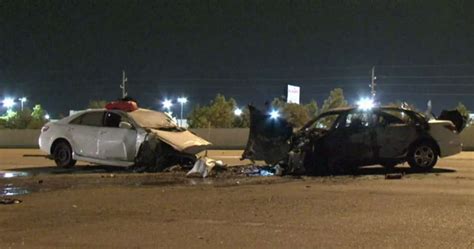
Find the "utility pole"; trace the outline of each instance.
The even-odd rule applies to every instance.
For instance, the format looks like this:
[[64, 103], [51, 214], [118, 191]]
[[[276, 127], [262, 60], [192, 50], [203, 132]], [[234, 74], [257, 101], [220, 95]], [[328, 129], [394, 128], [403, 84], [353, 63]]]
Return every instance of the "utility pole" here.
[[375, 98], [376, 92], [375, 88], [376, 84], [375, 82], [376, 78], [375, 73], [375, 66], [372, 67], [371, 82], [370, 86], [371, 88], [371, 92], [372, 98]]
[[128, 94], [126, 90], [126, 83], [128, 80], [126, 77], [125, 72], [123, 69], [122, 73], [123, 71], [122, 84], [121, 83], [120, 87], [122, 90], [122, 98], [128, 97], [127, 96]]

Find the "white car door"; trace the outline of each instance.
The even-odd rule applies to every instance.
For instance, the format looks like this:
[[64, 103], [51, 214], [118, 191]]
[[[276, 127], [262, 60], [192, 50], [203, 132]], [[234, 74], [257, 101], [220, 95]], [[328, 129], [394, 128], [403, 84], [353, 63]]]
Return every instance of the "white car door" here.
[[71, 137], [71, 141], [74, 152], [78, 155], [81, 156], [93, 158], [98, 158], [98, 138], [99, 132], [101, 128], [103, 120], [104, 111], [92, 111], [86, 113], [71, 121], [67, 129]]
[[120, 112], [106, 111], [104, 117], [104, 124], [99, 132], [98, 147], [100, 159], [118, 161], [135, 161], [137, 132], [134, 128], [123, 128], [119, 127], [122, 121], [130, 123], [128, 119], [124, 115], [120, 115]]

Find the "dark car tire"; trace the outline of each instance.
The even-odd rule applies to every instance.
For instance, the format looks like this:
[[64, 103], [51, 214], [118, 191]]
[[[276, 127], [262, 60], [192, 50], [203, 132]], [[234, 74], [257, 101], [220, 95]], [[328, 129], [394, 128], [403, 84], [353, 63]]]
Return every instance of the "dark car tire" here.
[[55, 146], [53, 152], [53, 157], [55, 162], [58, 167], [67, 168], [73, 167], [76, 163], [76, 160], [73, 159], [71, 146], [67, 142], [63, 141], [59, 141]]
[[409, 151], [407, 160], [410, 167], [416, 170], [421, 171], [429, 171], [434, 167], [437, 162], [438, 158], [438, 152], [435, 145], [430, 142], [421, 142], [411, 146]]

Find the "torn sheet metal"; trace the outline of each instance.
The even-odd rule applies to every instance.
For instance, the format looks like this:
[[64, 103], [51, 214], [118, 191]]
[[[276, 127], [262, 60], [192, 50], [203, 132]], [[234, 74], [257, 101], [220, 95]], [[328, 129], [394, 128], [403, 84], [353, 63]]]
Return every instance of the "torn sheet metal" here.
[[198, 159], [191, 170], [185, 175], [188, 176], [199, 176], [205, 178], [207, 177], [215, 166], [224, 166], [223, 162], [219, 160], [215, 160], [207, 157], [203, 157], [203, 158]]
[[187, 130], [181, 131], [168, 131], [153, 129], [150, 130], [154, 133], [159, 139], [173, 147], [177, 151], [190, 154], [196, 154], [200, 152], [205, 150], [211, 143]]
[[443, 110], [440, 115], [439, 114], [438, 120], [448, 120], [452, 122], [455, 126], [456, 127], [456, 131], [459, 133], [464, 129], [467, 123], [467, 119], [464, 117], [462, 115], [458, 110]]

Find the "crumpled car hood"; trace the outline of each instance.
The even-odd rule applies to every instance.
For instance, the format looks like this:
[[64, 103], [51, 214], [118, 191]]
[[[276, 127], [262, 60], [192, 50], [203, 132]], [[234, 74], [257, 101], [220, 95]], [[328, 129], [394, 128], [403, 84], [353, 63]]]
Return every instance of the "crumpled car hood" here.
[[290, 147], [289, 140], [293, 133], [293, 129], [287, 121], [281, 118], [271, 119], [269, 114], [263, 112], [250, 105], [249, 107], [250, 117], [250, 128], [248, 141], [245, 149], [242, 155], [242, 159], [257, 160], [263, 160], [269, 164], [274, 164], [287, 157]]
[[452, 122], [455, 126], [458, 133], [460, 133], [465, 127], [467, 123], [467, 119], [464, 117], [462, 115], [458, 110], [443, 110], [437, 119], [440, 120], [448, 120]]
[[190, 154], [196, 154], [207, 149], [211, 144], [211, 143], [204, 139], [187, 130], [179, 131], [168, 131], [156, 129], [150, 129], [150, 131], [158, 137], [162, 141], [168, 144], [178, 151]]

